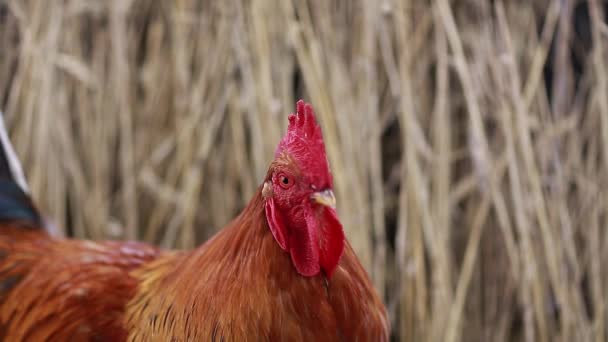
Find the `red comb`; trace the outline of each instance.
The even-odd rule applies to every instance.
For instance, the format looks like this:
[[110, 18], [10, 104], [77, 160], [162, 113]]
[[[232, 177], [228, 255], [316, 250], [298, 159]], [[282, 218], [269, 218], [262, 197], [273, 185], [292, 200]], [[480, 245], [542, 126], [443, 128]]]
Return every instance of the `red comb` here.
[[289, 119], [290, 124], [288, 130], [303, 133], [301, 136], [312, 136], [315, 132], [315, 131], [320, 129], [317, 123], [313, 109], [310, 104], [306, 103], [302, 100], [299, 100], [296, 105], [296, 114], [290, 114]]
[[283, 153], [287, 153], [297, 164], [306, 175], [309, 181], [320, 187], [332, 187], [332, 179], [329, 167], [322, 135], [321, 128], [317, 122], [314, 111], [311, 105], [301, 100], [296, 103], [296, 113], [289, 116], [289, 124], [287, 132], [279, 144], [274, 157], [278, 157]]
[[291, 113], [288, 119], [289, 123], [287, 133], [281, 141], [277, 149], [276, 156], [285, 150], [298, 150], [305, 145], [312, 149], [325, 153], [325, 149], [323, 143], [321, 129], [317, 122], [314, 111], [311, 105], [301, 100], [299, 100], [296, 105], [296, 113]]

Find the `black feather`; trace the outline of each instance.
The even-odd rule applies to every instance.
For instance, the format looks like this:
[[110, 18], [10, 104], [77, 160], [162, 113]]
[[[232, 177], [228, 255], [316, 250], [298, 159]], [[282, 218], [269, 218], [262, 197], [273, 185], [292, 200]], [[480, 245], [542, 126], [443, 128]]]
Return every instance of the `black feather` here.
[[12, 180], [0, 179], [0, 221], [26, 221], [40, 227], [41, 225], [41, 219], [38, 212], [34, 206], [30, 197]]
[[8, 134], [3, 115], [0, 112], [0, 221], [20, 221], [24, 222], [26, 227], [42, 227], [41, 218], [33, 203], [31, 198], [28, 193], [27, 186], [20, 163], [13, 148]]

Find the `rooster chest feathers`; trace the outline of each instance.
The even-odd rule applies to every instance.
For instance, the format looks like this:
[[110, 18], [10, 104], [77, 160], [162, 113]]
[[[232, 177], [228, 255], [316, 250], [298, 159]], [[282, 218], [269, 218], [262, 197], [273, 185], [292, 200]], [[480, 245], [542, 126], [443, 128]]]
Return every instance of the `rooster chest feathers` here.
[[[154, 279], [155, 266], [151, 265], [140, 275], [144, 284], [151, 281], [163, 292], [148, 296], [144, 290], [134, 298], [130, 307], [141, 318], [130, 323], [146, 325], [145, 329], [130, 329], [145, 334], [130, 336], [135, 340], [145, 340], [155, 336], [179, 341], [196, 340], [247, 340], [253, 338], [249, 335], [255, 331], [260, 340], [337, 341], [350, 334], [346, 325], [369, 325], [367, 312], [376, 310], [380, 318], [382, 312], [374, 308], [374, 294], [369, 291], [363, 278], [359, 279], [356, 272], [352, 271], [350, 247], [332, 277], [328, 278], [322, 273], [312, 277], [304, 277], [296, 271], [288, 254], [277, 245], [265, 222], [263, 209], [259, 206], [257, 214], [249, 216], [246, 212], [232, 224], [213, 238], [218, 243], [212, 243], [190, 254], [172, 257], [178, 259], [164, 264], [176, 265], [174, 272], [163, 272], [167, 277]], [[363, 302], [367, 307], [359, 307]]]

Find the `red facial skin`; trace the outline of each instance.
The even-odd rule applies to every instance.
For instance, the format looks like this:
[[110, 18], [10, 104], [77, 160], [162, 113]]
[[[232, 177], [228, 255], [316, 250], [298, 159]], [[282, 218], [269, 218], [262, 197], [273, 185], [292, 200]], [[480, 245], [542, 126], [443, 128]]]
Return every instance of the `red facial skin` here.
[[344, 249], [344, 233], [334, 208], [318, 204], [310, 198], [314, 193], [332, 189], [333, 185], [320, 127], [317, 122], [312, 107], [301, 100], [297, 104], [296, 114], [290, 114], [288, 131], [280, 143], [275, 154], [275, 158], [268, 173], [266, 185], [265, 208], [268, 224], [276, 241], [282, 249], [290, 253], [292, 261], [298, 273], [304, 276], [315, 276], [322, 270], [329, 278], [337, 266]]

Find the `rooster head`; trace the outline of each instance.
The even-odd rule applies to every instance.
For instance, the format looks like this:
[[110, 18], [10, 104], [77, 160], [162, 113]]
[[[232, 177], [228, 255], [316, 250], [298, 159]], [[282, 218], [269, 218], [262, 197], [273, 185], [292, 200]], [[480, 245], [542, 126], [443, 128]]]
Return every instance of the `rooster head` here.
[[289, 116], [289, 124], [287, 132], [279, 144], [265, 181], [263, 189], [264, 204], [267, 222], [275, 240], [281, 248], [290, 254], [293, 263], [298, 273], [304, 276], [315, 276], [322, 270], [329, 278], [338, 264], [344, 249], [344, 233], [336, 212], [332, 178], [324, 145], [321, 129], [317, 122], [311, 105], [301, 100], [297, 102], [296, 113]]

